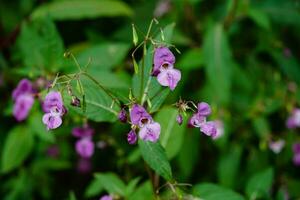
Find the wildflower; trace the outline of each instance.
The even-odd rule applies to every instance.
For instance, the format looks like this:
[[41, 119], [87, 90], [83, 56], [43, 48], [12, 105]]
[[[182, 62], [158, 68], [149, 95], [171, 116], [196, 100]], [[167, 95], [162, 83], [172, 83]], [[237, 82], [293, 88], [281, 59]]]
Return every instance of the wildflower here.
[[127, 135], [127, 140], [129, 144], [135, 144], [137, 140], [137, 136], [134, 130], [131, 130]]
[[94, 144], [92, 140], [90, 139], [92, 138], [83, 138], [79, 140], [78, 140], [75, 145], [76, 152], [82, 157], [85, 158], [89, 158], [93, 155], [94, 151]]
[[207, 136], [211, 136], [212, 138], [216, 137], [217, 131], [215, 123], [216, 122], [210, 121], [208, 122], [207, 122], [201, 125], [200, 127], [200, 131], [207, 135]]
[[12, 97], [15, 102], [13, 109], [13, 114], [17, 121], [22, 121], [26, 119], [32, 107], [34, 102], [34, 98], [33, 94], [34, 92], [32, 84], [29, 80], [25, 79], [22, 79], [19, 83], [17, 87], [13, 90]]
[[106, 195], [102, 196], [99, 200], [113, 200], [113, 197], [110, 195]]
[[206, 116], [205, 117], [210, 115], [211, 113], [211, 109], [209, 105], [209, 104], [206, 103], [206, 102], [202, 102], [198, 104], [197, 109], [198, 107], [198, 111], [197, 113], [202, 116]]
[[72, 129], [72, 135], [78, 138], [88, 137], [91, 138], [94, 133], [94, 129], [92, 128], [88, 125], [84, 125], [83, 127], [76, 127]]
[[130, 112], [130, 120], [133, 125], [144, 126], [142, 125], [152, 121], [152, 118], [145, 109], [145, 108], [137, 104], [134, 104]]
[[159, 139], [161, 128], [159, 123], [155, 122], [151, 123], [149, 123], [142, 127], [139, 132], [139, 136], [142, 140], [147, 141], [155, 142]]
[[123, 108], [122, 108], [118, 115], [119, 122], [120, 120], [121, 122], [126, 123], [127, 121], [127, 117], [126, 110]]
[[300, 109], [298, 108], [297, 108], [293, 110], [292, 114], [287, 120], [286, 124], [287, 128], [291, 129], [295, 128], [300, 127]]
[[269, 148], [276, 154], [280, 153], [283, 148], [285, 145], [285, 141], [281, 139], [277, 141], [272, 141], [272, 139], [269, 143]]
[[165, 69], [162, 69], [160, 73], [158, 74], [157, 79], [159, 83], [163, 86], [167, 86], [172, 90], [174, 90], [181, 78], [181, 72], [178, 70], [173, 68], [173, 67], [169, 67]]
[[223, 136], [224, 134], [224, 125], [222, 121], [220, 120], [216, 120], [214, 121], [216, 128], [216, 134], [214, 138], [213, 136], [213, 139], [217, 139]]
[[62, 118], [61, 118], [66, 112], [66, 110], [63, 104], [62, 98], [60, 93], [52, 91], [47, 94], [43, 103], [43, 109], [45, 112], [45, 113], [42, 119], [43, 123], [46, 125], [48, 130], [51, 129], [55, 129], [59, 127], [62, 123]]
[[183, 120], [183, 118], [181, 114], [178, 114], [176, 118], [177, 123], [180, 125], [182, 124]]
[[293, 146], [293, 153], [294, 151], [293, 161], [296, 166], [300, 166], [300, 143], [295, 143]]
[[169, 63], [170, 65], [174, 65], [175, 63], [175, 57], [171, 51], [166, 47], [158, 47], [160, 48], [156, 48], [154, 54], [154, 64], [152, 74], [153, 76], [157, 76], [160, 72], [160, 70], [161, 66], [165, 63]]

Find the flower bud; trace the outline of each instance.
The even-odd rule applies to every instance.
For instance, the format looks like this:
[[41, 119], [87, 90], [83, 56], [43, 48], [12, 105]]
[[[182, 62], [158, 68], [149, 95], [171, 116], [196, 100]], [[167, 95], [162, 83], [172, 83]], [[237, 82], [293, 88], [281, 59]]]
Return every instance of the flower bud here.
[[177, 123], [180, 125], [182, 124], [183, 120], [183, 118], [181, 114], [178, 114], [176, 118]]
[[121, 122], [126, 123], [127, 121], [127, 117], [126, 110], [123, 108], [122, 108], [118, 115], [119, 122], [120, 120]]
[[135, 144], [137, 140], [137, 136], [134, 130], [131, 130], [127, 135], [127, 139], [128, 143], [132, 145], [133, 144]]
[[72, 96], [71, 103], [70, 104], [75, 107], [81, 107], [81, 104], [80, 99], [75, 96]]

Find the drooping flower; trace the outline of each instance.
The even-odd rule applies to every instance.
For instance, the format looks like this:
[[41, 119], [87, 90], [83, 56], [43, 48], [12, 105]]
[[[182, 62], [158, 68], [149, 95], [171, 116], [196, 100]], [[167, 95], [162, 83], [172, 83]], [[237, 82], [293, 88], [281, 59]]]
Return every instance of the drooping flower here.
[[207, 122], [201, 125], [200, 127], [200, 131], [204, 133], [205, 135], [210, 136], [213, 138], [216, 136], [217, 132], [216, 126], [214, 122], [212, 121], [208, 121], [210, 122]]
[[197, 108], [198, 108], [198, 112], [197, 113], [201, 116], [205, 116], [205, 117], [210, 115], [211, 113], [211, 109], [209, 105], [210, 104], [208, 104], [205, 102], [199, 102]]
[[161, 71], [158, 75], [157, 78], [158, 82], [163, 86], [167, 86], [171, 89], [169, 90], [174, 90], [181, 78], [181, 72], [179, 70], [169, 67], [169, 68], [162, 70]]
[[26, 119], [33, 105], [34, 101], [34, 97], [30, 94], [25, 94], [18, 96], [15, 102], [13, 109], [13, 114], [17, 121], [22, 121]]
[[294, 151], [293, 161], [296, 166], [300, 166], [300, 143], [295, 143], [293, 146], [293, 153]]
[[291, 129], [295, 128], [300, 127], [300, 109], [298, 108], [297, 108], [293, 110], [292, 114], [287, 120], [286, 124], [287, 128]]
[[142, 125], [152, 121], [152, 117], [150, 115], [145, 109], [145, 108], [137, 104], [134, 104], [131, 109], [130, 114], [130, 120], [133, 125], [144, 126]]
[[127, 114], [125, 109], [123, 108], [122, 108], [118, 115], [119, 122], [120, 121], [124, 123], [128, 122], [127, 121]]
[[131, 130], [127, 135], [127, 140], [129, 144], [135, 144], [137, 141], [137, 136], [134, 130]]
[[62, 118], [61, 118], [66, 112], [66, 110], [63, 104], [62, 98], [60, 93], [58, 92], [52, 91], [47, 94], [43, 103], [43, 109], [45, 112], [45, 113], [42, 120], [45, 125], [46, 125], [48, 130], [58, 128], [62, 123]]
[[197, 113], [195, 113], [195, 115], [194, 113], [190, 119], [189, 118], [188, 125], [190, 127], [199, 127], [206, 122], [206, 117], [204, 116], [202, 116]]
[[93, 141], [89, 138], [83, 138], [79, 140], [78, 140], [75, 145], [76, 152], [82, 157], [85, 158], [89, 158], [93, 155], [94, 151], [94, 145]]
[[34, 102], [34, 98], [33, 93], [34, 95], [34, 90], [32, 84], [29, 80], [25, 79], [22, 79], [18, 84], [16, 88], [13, 90], [12, 97], [15, 102], [14, 105], [13, 110], [13, 114], [17, 121], [22, 121], [26, 119], [32, 107]]
[[178, 114], [176, 118], [177, 123], [180, 125], [182, 124], [183, 120], [183, 118], [181, 114]]
[[72, 134], [74, 137], [81, 138], [86, 137], [90, 138], [92, 137], [94, 133], [94, 129], [92, 128], [88, 125], [84, 125], [83, 127], [76, 127], [72, 129]]
[[106, 195], [102, 196], [99, 200], [113, 200], [113, 197], [110, 195]]
[[149, 123], [142, 127], [139, 132], [139, 136], [142, 140], [147, 141], [155, 142], [159, 139], [161, 128], [159, 123], [155, 122], [151, 123]]
[[276, 154], [280, 153], [285, 145], [285, 141], [281, 139], [277, 141], [269, 141], [269, 148]]
[[152, 74], [153, 76], [157, 76], [160, 72], [160, 70], [161, 66], [165, 63], [169, 63], [170, 65], [174, 65], [175, 61], [175, 57], [171, 51], [166, 47], [159, 47], [155, 49], [154, 55], [154, 59], [153, 64], [154, 64]]

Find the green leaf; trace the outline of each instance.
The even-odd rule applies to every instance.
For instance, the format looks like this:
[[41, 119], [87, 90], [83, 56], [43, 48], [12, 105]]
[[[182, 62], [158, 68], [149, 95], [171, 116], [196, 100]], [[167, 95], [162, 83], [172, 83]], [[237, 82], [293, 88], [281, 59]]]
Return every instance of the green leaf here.
[[244, 198], [239, 194], [229, 189], [225, 188], [222, 187], [215, 184], [209, 183], [204, 183], [196, 185], [195, 185], [193, 189], [193, 194], [201, 198], [201, 199], [210, 200], [221, 200], [219, 199], [226, 200], [244, 200]]
[[120, 178], [115, 175], [116, 174], [110, 173], [96, 173], [95, 176], [96, 179], [99, 180], [99, 184], [101, 182], [102, 185], [105, 190], [112, 194], [117, 194], [123, 196], [125, 195], [126, 187], [125, 185]]
[[140, 199], [147, 200], [151, 200], [155, 199], [152, 191], [152, 187], [150, 181], [148, 181], [146, 182], [141, 185], [134, 191], [132, 195], [128, 197], [128, 200], [142, 200]]
[[130, 197], [134, 191], [137, 185], [141, 178], [139, 177], [138, 177], [134, 179], [129, 182], [126, 187], [125, 194], [126, 197]]
[[258, 9], [251, 8], [250, 10], [249, 8], [248, 14], [251, 19], [259, 26], [267, 30], [270, 30], [271, 24], [270, 26], [270, 21], [267, 14], [266, 14], [262, 11]]
[[153, 98], [151, 100], [152, 105], [149, 111], [151, 113], [158, 111], [161, 106], [169, 94], [170, 93], [170, 89], [169, 88], [165, 88], [160, 90], [154, 95], [153, 94]]
[[148, 141], [139, 140], [139, 146], [142, 156], [147, 164], [157, 173], [169, 181], [172, 179], [172, 173], [170, 164], [168, 161], [167, 157], [163, 148], [158, 141], [155, 143]]
[[165, 148], [166, 154], [169, 160], [170, 160], [176, 156], [180, 150], [184, 137], [185, 126], [184, 125], [185, 123], [180, 126], [177, 122], [176, 119], [178, 113], [177, 109], [169, 107], [167, 107], [160, 110], [160, 111], [155, 117], [155, 121], [157, 121], [161, 126], [161, 130], [160, 141], [161, 145]]
[[69, 194], [69, 200], [76, 200], [76, 197], [74, 192], [72, 191], [70, 191]]
[[[79, 113], [85, 116], [89, 119], [93, 120], [97, 122], [105, 121], [110, 122], [115, 121], [117, 118], [118, 113], [120, 109], [119, 105], [114, 101], [113, 97], [106, 92], [93, 82], [85, 77], [82, 77], [81, 80], [83, 87], [85, 91], [85, 96], [86, 108], [85, 112], [80, 108], [74, 107], [69, 105], [69, 103], [66, 103], [69, 109]], [[70, 102], [71, 98], [66, 92], [65, 98], [65, 102]], [[73, 90], [74, 93], [79, 97], [81, 96]], [[108, 89], [107, 87], [106, 90]]]
[[126, 4], [120, 1], [114, 0], [104, 0], [100, 1], [94, 0], [84, 0], [86, 1], [76, 0], [69, 1], [63, 0], [65, 1], [56, 1], [44, 4], [36, 9], [31, 16], [33, 19], [40, 18], [45, 16], [49, 16], [56, 20], [74, 20], [90, 18], [105, 17], [128, 16], [132, 16], [133, 12]]
[[63, 62], [64, 45], [60, 36], [56, 29], [55, 24], [48, 18], [43, 18], [38, 20], [30, 22], [25, 22], [22, 24], [21, 31], [20, 35], [17, 40], [17, 47], [24, 66], [23, 68], [18, 69], [18, 72], [27, 76], [30, 75], [36, 76], [43, 75], [46, 70], [56, 73], [62, 66]]
[[23, 162], [29, 155], [33, 148], [34, 142], [33, 134], [32, 133], [28, 127], [22, 126], [17, 126], [17, 127], [11, 130], [7, 135], [4, 146], [2, 154], [1, 165], [1, 170], [4, 174], [5, 173], [9, 172], [21, 165]]
[[81, 66], [85, 66], [88, 62], [90, 58], [92, 60], [91, 61], [88, 67], [89, 70], [101, 71], [102, 70], [109, 70], [118, 65], [122, 63], [122, 62], [126, 57], [130, 48], [130, 45], [126, 43], [105, 43], [107, 44], [102, 44], [94, 45], [86, 49], [77, 55], [77, 59]]
[[260, 117], [258, 117], [254, 118], [252, 122], [255, 130], [259, 138], [267, 138], [270, 133], [270, 129], [269, 124], [266, 118], [262, 116]]
[[251, 177], [246, 186], [246, 193], [250, 199], [255, 199], [260, 198], [267, 197], [269, 194], [273, 181], [274, 172], [272, 168], [268, 168], [268, 169], [258, 173]]
[[235, 186], [238, 170], [239, 169], [241, 156], [242, 150], [239, 146], [235, 145], [234, 145], [230, 147], [227, 152], [222, 155], [218, 166], [218, 176], [219, 182], [223, 185], [227, 187], [231, 187], [231, 188]]
[[100, 179], [94, 178], [96, 179], [93, 179], [86, 189], [85, 191], [85, 195], [83, 195], [87, 198], [88, 198], [100, 195], [100, 194], [103, 190], [104, 188], [102, 184], [102, 180]]
[[190, 70], [197, 69], [201, 68], [204, 63], [203, 58], [203, 54], [201, 49], [199, 48], [194, 48], [196, 49], [192, 49], [185, 52], [180, 59], [177, 65], [180, 69], [186, 70]]
[[138, 36], [136, 31], [135, 26], [136, 25], [132, 24], [132, 28], [133, 40], [133, 44], [136, 46], [138, 42]]
[[204, 40], [203, 55], [203, 59], [205, 66], [206, 73], [211, 94], [212, 94], [213, 100], [220, 104], [225, 104], [229, 103], [230, 98], [231, 94], [231, 74], [232, 68], [231, 66], [233, 62], [231, 58], [231, 52], [228, 44], [227, 37], [223, 29], [222, 24], [215, 24], [214, 26], [210, 27], [205, 36]]

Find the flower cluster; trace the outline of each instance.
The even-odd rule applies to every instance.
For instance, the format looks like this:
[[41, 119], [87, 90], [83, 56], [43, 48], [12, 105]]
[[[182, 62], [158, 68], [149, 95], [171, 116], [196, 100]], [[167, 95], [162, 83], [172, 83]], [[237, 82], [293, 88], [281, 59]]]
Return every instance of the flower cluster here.
[[300, 127], [300, 110], [299, 108], [295, 108], [297, 109], [294, 109], [291, 116], [287, 119], [286, 126], [290, 129], [291, 129], [295, 128]]
[[22, 121], [26, 119], [33, 105], [34, 101], [34, 90], [31, 82], [27, 79], [22, 79], [19, 83], [17, 87], [13, 90], [12, 97], [14, 101], [13, 114], [17, 121]]
[[300, 143], [295, 143], [293, 146], [293, 153], [294, 151], [293, 161], [296, 166], [300, 166]]
[[200, 128], [200, 131], [206, 135], [211, 137], [214, 138], [218, 137], [217, 131], [217, 127], [215, 122], [213, 121], [207, 121], [206, 118], [211, 114], [211, 110], [210, 105], [204, 102], [202, 102], [198, 104], [197, 108], [197, 112], [193, 114], [191, 118], [189, 119], [188, 126], [191, 127], [195, 127]]
[[175, 61], [175, 57], [171, 51], [166, 47], [159, 47], [155, 49], [154, 56], [153, 67], [152, 74], [153, 76], [157, 76], [157, 81], [163, 86], [167, 86], [172, 90], [174, 90], [181, 78], [181, 72], [178, 70], [174, 68]]
[[[156, 142], [159, 138], [161, 130], [160, 124], [154, 121], [152, 117], [146, 110], [143, 106], [137, 104], [133, 104], [130, 110], [130, 122], [132, 126], [132, 127], [131, 131], [127, 134], [127, 140], [129, 144], [134, 144], [136, 143], [138, 138], [136, 132], [137, 129], [139, 129], [139, 133], [138, 134], [139, 138], [145, 141], [147, 141]], [[119, 114], [119, 120], [122, 122], [126, 122], [125, 117], [127, 120], [127, 117], [125, 109], [122, 109]]]
[[92, 141], [92, 137], [94, 133], [94, 129], [93, 129], [87, 125], [84, 125], [86, 126], [73, 128], [72, 133], [72, 135], [78, 139], [75, 145], [76, 152], [79, 153], [77, 154], [83, 158], [89, 158], [93, 155], [94, 151], [94, 142]]
[[60, 92], [52, 91], [47, 94], [43, 103], [43, 109], [45, 113], [43, 116], [42, 120], [45, 125], [47, 126], [47, 130], [51, 129], [55, 129], [59, 127], [62, 123], [62, 117], [66, 112], [67, 111], [63, 104], [62, 96], [61, 96]]

